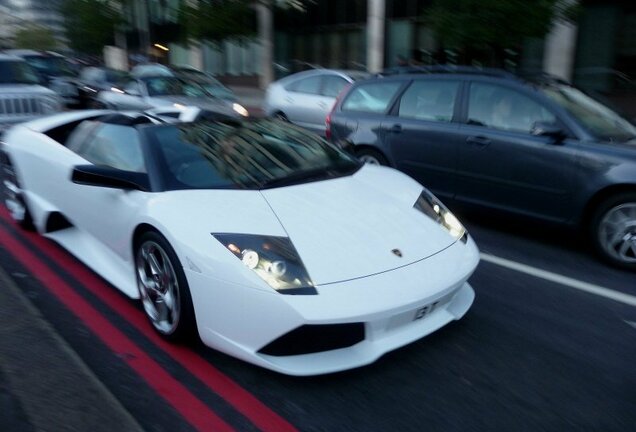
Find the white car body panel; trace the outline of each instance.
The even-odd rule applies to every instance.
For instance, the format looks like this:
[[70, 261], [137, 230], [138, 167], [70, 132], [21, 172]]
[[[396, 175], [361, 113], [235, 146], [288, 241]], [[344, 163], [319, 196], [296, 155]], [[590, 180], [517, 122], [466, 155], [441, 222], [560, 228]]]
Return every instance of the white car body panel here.
[[[371, 363], [385, 353], [427, 335], [451, 321], [461, 318], [471, 305], [475, 294], [467, 281], [480, 260], [473, 240], [460, 241], [412, 207], [423, 187], [405, 175], [389, 168], [365, 166], [352, 176], [266, 190], [182, 190], [162, 192], [128, 191], [75, 184], [70, 181], [73, 167], [88, 162], [41, 132], [46, 129], [97, 115], [99, 111], [65, 114], [15, 127], [8, 132], [4, 149], [12, 160], [38, 231], [54, 240], [131, 298], [138, 298], [134, 262], [133, 239], [136, 228], [145, 223], [160, 232], [174, 248], [186, 275], [193, 302], [199, 336], [206, 345], [241, 359], [289, 375], [311, 375], [339, 371]], [[290, 237], [317, 289], [318, 295], [287, 295], [276, 292], [214, 237], [212, 233], [236, 233]], [[274, 356], [258, 352], [265, 346], [302, 325], [364, 323], [365, 339], [349, 347], [309, 354]], [[64, 215], [74, 226], [46, 233], [48, 219], [54, 211]], [[436, 302], [435, 307], [421, 319], [415, 319], [418, 313]], [[394, 248], [402, 250], [402, 258], [390, 253]]]
[[[448, 233], [438, 229], [436, 223], [415, 209], [404, 211], [414, 204], [421, 192], [421, 187], [408, 189], [412, 185], [409, 178], [392, 170], [378, 169], [366, 166], [353, 176], [263, 191], [264, 195], [277, 215], [302, 258], [314, 283], [320, 285], [358, 278], [390, 270], [425, 258], [449, 246], [456, 240]], [[381, 183], [382, 178], [396, 176], [403, 179], [397, 189], [411, 192], [409, 202], [404, 202], [378, 189], [373, 185]], [[402, 251], [401, 258], [392, 253], [393, 248]], [[321, 226], [328, 226], [329, 230], [315, 229]]]

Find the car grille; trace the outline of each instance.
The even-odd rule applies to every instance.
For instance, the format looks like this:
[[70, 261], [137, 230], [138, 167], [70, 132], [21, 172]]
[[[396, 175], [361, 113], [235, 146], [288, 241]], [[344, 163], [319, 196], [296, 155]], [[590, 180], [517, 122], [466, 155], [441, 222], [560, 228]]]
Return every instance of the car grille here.
[[0, 116], [31, 116], [45, 113], [44, 109], [39, 98], [31, 97], [10, 96], [0, 95]]

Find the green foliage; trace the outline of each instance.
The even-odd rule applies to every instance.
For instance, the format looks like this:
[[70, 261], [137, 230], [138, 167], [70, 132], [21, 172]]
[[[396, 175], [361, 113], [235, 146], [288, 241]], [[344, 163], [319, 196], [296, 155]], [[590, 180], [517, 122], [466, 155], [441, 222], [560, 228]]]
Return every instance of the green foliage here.
[[53, 32], [49, 29], [39, 26], [34, 25], [18, 30], [15, 37], [15, 48], [41, 50], [52, 50], [56, 49], [57, 45]]
[[426, 17], [441, 44], [446, 48], [451, 48], [461, 52], [476, 51], [485, 51], [500, 52], [507, 48], [518, 48], [526, 38], [539, 38], [545, 36], [550, 29], [554, 19], [574, 20], [577, 7], [570, 6], [571, 2], [559, 0], [435, 0]]
[[88, 54], [101, 54], [104, 46], [113, 43], [115, 27], [122, 20], [119, 12], [122, 2], [112, 1], [84, 0], [65, 0], [62, 6], [62, 11], [65, 18], [66, 34], [69, 40], [70, 47], [76, 50]]
[[248, 36], [254, 34], [255, 29], [254, 24], [254, 17], [255, 13], [252, 6], [253, 2], [245, 0], [200, 0], [194, 5], [183, 5], [181, 12], [181, 20], [187, 30], [188, 37], [199, 39], [216, 40], [220, 40], [227, 37]]

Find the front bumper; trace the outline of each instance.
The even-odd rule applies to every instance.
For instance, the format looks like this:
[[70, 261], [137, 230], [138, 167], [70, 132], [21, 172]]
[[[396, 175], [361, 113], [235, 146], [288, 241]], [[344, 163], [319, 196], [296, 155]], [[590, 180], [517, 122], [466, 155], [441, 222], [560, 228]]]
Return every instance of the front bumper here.
[[[478, 264], [479, 256], [474, 242], [470, 238], [466, 245], [458, 241], [446, 249], [426, 259], [404, 267], [372, 276], [317, 287], [319, 295], [282, 295], [239, 285], [234, 285], [185, 269], [190, 285], [199, 333], [203, 342], [209, 346], [254, 364], [289, 375], [316, 375], [340, 371], [370, 364], [386, 353], [423, 337], [464, 315], [471, 306], [475, 294], [467, 280]], [[298, 355], [269, 355], [262, 352], [263, 348], [301, 326], [338, 324], [364, 323], [364, 339], [349, 347]]]

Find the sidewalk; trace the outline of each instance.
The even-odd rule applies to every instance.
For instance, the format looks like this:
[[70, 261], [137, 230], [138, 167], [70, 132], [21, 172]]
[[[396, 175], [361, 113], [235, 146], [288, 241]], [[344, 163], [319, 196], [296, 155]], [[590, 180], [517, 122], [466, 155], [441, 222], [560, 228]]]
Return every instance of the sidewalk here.
[[141, 427], [68, 345], [43, 318], [38, 311], [0, 267], [0, 432], [38, 432], [50, 431], [81, 432], [142, 431]]

